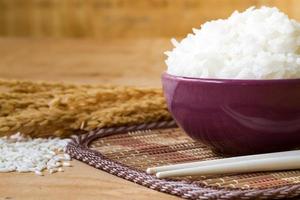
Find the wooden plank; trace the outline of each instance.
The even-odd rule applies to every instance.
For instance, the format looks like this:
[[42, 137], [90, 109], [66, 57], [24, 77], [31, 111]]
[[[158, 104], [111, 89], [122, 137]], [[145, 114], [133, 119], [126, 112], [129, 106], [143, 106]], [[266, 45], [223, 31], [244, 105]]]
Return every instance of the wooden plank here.
[[82, 37], [105, 38], [166, 37], [183, 37], [194, 27], [198, 27], [203, 23], [209, 20], [228, 17], [235, 10], [243, 10], [254, 5], [258, 6], [263, 5], [276, 6], [288, 13], [290, 17], [300, 20], [300, 13], [297, 9], [300, 5], [300, 1], [296, 0], [212, 0], [149, 0], [145, 1], [137, 0], [26, 0], [0, 0], [0, 6], [3, 11], [0, 15], [0, 22], [6, 25], [0, 27], [0, 34], [11, 36], [36, 36], [41, 37], [45, 36], [58, 37]]
[[173, 47], [168, 39], [139, 39], [135, 40], [131, 39], [124, 40], [102, 41], [71, 39], [66, 40], [62, 39], [24, 39], [0, 38], [0, 78], [41, 80], [89, 83], [104, 83], [160, 87], [160, 75], [166, 68], [164, 61], [165, 57], [163, 52]]
[[78, 161], [72, 161], [73, 167], [69, 168], [64, 168], [65, 172], [50, 174], [52, 175], [46, 174], [42, 177], [31, 173], [0, 173], [0, 200], [14, 199], [31, 200], [38, 200], [42, 199], [45, 200], [62, 199], [83, 200], [81, 199], [90, 200], [96, 200], [103, 199], [107, 200], [112, 199], [129, 200], [179, 200], [180, 198], [152, 190], [122, 179], [91, 167]]
[[7, 21], [6, 18], [6, 14], [7, 10], [6, 5], [7, 7], [6, 2], [0, 1], [0, 35], [6, 35], [6, 27], [5, 29]]

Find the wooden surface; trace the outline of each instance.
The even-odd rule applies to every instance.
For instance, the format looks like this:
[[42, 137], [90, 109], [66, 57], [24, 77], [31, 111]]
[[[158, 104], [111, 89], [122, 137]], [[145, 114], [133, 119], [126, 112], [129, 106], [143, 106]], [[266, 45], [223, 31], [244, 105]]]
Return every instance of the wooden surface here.
[[46, 36], [57, 37], [72, 37], [105, 38], [164, 37], [185, 36], [194, 27], [199, 27], [204, 21], [215, 19], [228, 17], [235, 10], [241, 11], [251, 6], [259, 6], [263, 5], [276, 6], [293, 18], [300, 20], [300, 14], [299, 10], [300, 4], [300, 0], [87, 0], [0, 0], [0, 35], [11, 36], [19, 36], [42, 37]]
[[[160, 86], [160, 74], [164, 67], [162, 52], [170, 46], [168, 41], [160, 39], [132, 41], [134, 40], [108, 42], [76, 40], [41, 40], [19, 39], [2, 39], [0, 41], [0, 78], [28, 79], [33, 80], [62, 81], [77, 83], [107, 83], [146, 86]], [[114, 199], [151, 200], [155, 199], [160, 200], [174, 200], [179, 198], [151, 190], [108, 174], [77, 161], [72, 161], [73, 167], [69, 168], [65, 168], [65, 172], [40, 177], [33, 174], [23, 173], [24, 174], [14, 173], [4, 174], [0, 172], [0, 200], [34, 199], [38, 200], [43, 199], [73, 199], [71, 200], [82, 199], [88, 200], [95, 199], [107, 200]]]
[[109, 174], [96, 169], [78, 161], [72, 161], [74, 167], [68, 168], [64, 172], [47, 175], [42, 177], [27, 173], [17, 174], [18, 173], [4, 174], [0, 173], [0, 200], [61, 200], [111, 200], [109, 199], [116, 200], [122, 199], [127, 200], [175, 200], [179, 198], [152, 190], [122, 179], [113, 176]]
[[160, 73], [166, 69], [164, 61], [165, 57], [163, 53], [172, 47], [169, 39], [151, 39], [100, 41], [89, 40], [55, 39], [26, 39], [0, 38], [0, 77], [12, 79], [24, 79], [88, 83], [105, 83], [144, 86], [160, 86]]

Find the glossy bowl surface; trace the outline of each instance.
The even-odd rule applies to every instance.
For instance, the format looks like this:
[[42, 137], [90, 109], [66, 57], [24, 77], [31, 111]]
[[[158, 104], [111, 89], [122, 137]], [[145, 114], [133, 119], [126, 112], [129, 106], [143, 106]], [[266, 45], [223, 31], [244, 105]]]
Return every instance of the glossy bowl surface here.
[[191, 137], [196, 140], [199, 140], [211, 147], [217, 152], [224, 154], [247, 154], [267, 152], [286, 150], [300, 147], [300, 79], [258, 80], [236, 80], [187, 78], [174, 76], [164, 73], [162, 79], [164, 94], [166, 98], [169, 110], [180, 127]]

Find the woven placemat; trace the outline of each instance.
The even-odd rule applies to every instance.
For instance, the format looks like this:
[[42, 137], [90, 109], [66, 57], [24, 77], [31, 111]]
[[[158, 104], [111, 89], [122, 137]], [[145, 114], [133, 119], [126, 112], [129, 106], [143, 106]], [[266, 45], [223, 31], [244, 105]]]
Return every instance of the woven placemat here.
[[154, 123], [103, 129], [96, 130], [84, 135], [74, 136], [72, 141], [67, 147], [67, 152], [74, 158], [84, 162], [96, 168], [100, 169], [117, 176], [152, 189], [171, 194], [188, 199], [207, 199], [211, 200], [220, 199], [273, 199], [300, 198], [300, 170], [285, 171], [262, 173], [239, 174], [212, 176], [197, 176], [181, 178], [163, 179], [158, 179], [154, 176], [145, 173], [146, 168], [155, 166], [193, 161], [216, 159], [221, 158], [200, 142], [196, 142], [189, 138], [173, 121]]

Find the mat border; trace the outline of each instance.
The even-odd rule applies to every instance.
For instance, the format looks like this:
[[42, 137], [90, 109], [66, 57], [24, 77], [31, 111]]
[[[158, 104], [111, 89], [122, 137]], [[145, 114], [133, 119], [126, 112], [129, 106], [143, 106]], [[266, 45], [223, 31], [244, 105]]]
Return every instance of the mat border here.
[[124, 179], [155, 190], [187, 199], [196, 200], [200, 200], [204, 199], [209, 200], [218, 200], [241, 199], [249, 200], [252, 199], [282, 199], [300, 197], [300, 184], [295, 184], [281, 187], [277, 187], [265, 189], [244, 189], [218, 188], [210, 186], [200, 186], [195, 184], [193, 185], [185, 181], [176, 181], [168, 179], [159, 179], [152, 175], [147, 174], [143, 171], [137, 170], [118, 162], [112, 160], [106, 157], [99, 152], [88, 148], [88, 146], [93, 140], [114, 134], [126, 133], [132, 131], [155, 129], [176, 128], [177, 126], [174, 121], [164, 121], [162, 122], [158, 122], [143, 124], [128, 126], [124, 126], [108, 128], [101, 128], [82, 135], [73, 136], [71, 141], [66, 148], [66, 152], [71, 155], [71, 157], [92, 166]]

